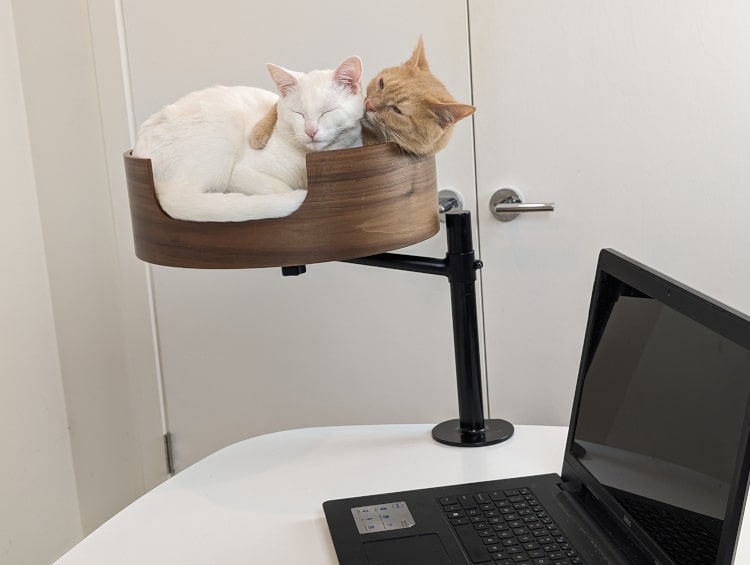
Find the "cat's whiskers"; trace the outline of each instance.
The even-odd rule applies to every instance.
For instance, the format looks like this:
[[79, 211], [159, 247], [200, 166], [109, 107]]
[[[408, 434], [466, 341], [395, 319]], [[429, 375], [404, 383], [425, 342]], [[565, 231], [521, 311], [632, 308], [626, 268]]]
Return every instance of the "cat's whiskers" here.
[[408, 148], [409, 143], [407, 139], [403, 136], [395, 131], [387, 128], [383, 126], [379, 126], [384, 137], [388, 141], [393, 141], [399, 148], [404, 156], [408, 155], [415, 157], [419, 155]]

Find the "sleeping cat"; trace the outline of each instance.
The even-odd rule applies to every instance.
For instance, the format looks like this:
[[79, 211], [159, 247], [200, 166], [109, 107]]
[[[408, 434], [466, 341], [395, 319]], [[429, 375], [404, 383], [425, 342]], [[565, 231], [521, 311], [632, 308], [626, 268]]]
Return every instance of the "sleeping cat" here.
[[[361, 84], [362, 64], [358, 57], [350, 57], [334, 70], [299, 73], [269, 64], [268, 69], [280, 95], [257, 88], [217, 86], [189, 94], [146, 120], [139, 130], [133, 156], [151, 159], [156, 191], [161, 206], [172, 218], [196, 221], [239, 221], [287, 216], [298, 208], [307, 195], [306, 154], [313, 151], [353, 147], [362, 145], [360, 124], [364, 106]], [[274, 114], [276, 126], [263, 151], [250, 148], [250, 131], [270, 111]]]
[[435, 154], [447, 145], [456, 122], [474, 113], [475, 107], [457, 102], [430, 70], [425, 56], [422, 36], [408, 61], [399, 66], [386, 68], [373, 78], [368, 85], [363, 124], [363, 140], [366, 145], [392, 141], [413, 155], [424, 155]]
[[[363, 124], [363, 144], [368, 145], [392, 141], [413, 155], [429, 155], [437, 153], [447, 145], [455, 123], [475, 112], [474, 106], [457, 102], [430, 70], [425, 56], [422, 36], [408, 61], [399, 66], [386, 68], [373, 78], [368, 85]], [[275, 108], [271, 109], [251, 132], [251, 146], [261, 149], [270, 138], [276, 121]]]

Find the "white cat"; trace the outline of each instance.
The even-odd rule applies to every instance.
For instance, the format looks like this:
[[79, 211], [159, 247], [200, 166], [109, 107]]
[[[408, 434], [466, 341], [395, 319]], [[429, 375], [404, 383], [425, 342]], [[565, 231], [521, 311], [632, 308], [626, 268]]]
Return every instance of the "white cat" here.
[[[280, 95], [257, 88], [217, 86], [189, 94], [146, 120], [139, 129], [133, 156], [151, 159], [158, 199], [165, 212], [176, 219], [199, 221], [239, 221], [287, 216], [299, 207], [307, 195], [306, 154], [315, 151], [362, 146], [360, 118], [364, 115], [364, 99], [361, 85], [362, 61], [356, 56], [346, 60], [335, 70], [315, 71], [300, 73], [269, 64], [268, 68]], [[265, 148], [261, 150], [251, 149], [249, 140], [252, 127], [266, 115], [278, 100], [278, 116], [275, 129]]]

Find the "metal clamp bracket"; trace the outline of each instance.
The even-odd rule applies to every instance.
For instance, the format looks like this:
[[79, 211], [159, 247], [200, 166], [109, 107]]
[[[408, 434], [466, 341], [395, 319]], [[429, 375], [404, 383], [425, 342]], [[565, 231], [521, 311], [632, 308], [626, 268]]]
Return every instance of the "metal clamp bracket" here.
[[459, 211], [464, 209], [464, 204], [462, 195], [458, 191], [449, 188], [443, 189], [438, 192], [438, 204], [439, 218], [440, 222], [445, 222], [445, 214], [450, 211]]

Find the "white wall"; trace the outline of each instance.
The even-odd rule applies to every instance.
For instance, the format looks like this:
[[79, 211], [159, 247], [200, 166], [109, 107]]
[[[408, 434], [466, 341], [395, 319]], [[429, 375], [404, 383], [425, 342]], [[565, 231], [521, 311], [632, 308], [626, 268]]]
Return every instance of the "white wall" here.
[[146, 268], [133, 256], [121, 154], [130, 144], [124, 85], [120, 71], [116, 3], [67, 0], [52, 3], [41, 0], [2, 0], [0, 91], [3, 113], [0, 143], [3, 167], [0, 213], [3, 277], [0, 287], [0, 380], [0, 441], [4, 447], [0, 478], [0, 563], [48, 563], [98, 525], [166, 477], [161, 418]]
[[51, 301], [20, 78], [10, 0], [0, 0], [0, 105], [0, 167], [3, 183], [0, 196], [0, 262], [3, 266], [0, 287], [0, 442], [3, 447], [2, 462], [0, 466], [0, 562], [17, 565], [46, 563], [77, 540], [82, 533], [56, 341]]

